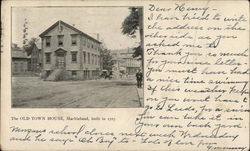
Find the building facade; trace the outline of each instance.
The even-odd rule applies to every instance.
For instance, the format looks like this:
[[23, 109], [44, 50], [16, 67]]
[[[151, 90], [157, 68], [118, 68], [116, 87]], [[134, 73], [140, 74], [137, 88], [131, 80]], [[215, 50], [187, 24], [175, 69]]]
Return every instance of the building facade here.
[[43, 77], [48, 80], [54, 80], [58, 76], [63, 76], [62, 79], [77, 79], [81, 80], [90, 79], [94, 79], [98, 77], [100, 72], [100, 44], [102, 43], [72, 26], [62, 21], [58, 21], [50, 27], [41, 34], [40, 33], [41, 41], [43, 64], [42, 63], [43, 68]]
[[18, 74], [22, 74], [27, 72], [28, 70], [28, 65], [29, 59], [25, 51], [18, 47], [17, 46], [16, 44], [13, 44], [11, 48], [12, 58], [12, 73], [13, 75]]
[[140, 60], [137, 58], [133, 58], [133, 52], [134, 52], [132, 48], [127, 48], [129, 49], [112, 50], [111, 52], [113, 64], [113, 69], [114, 73], [118, 74], [123, 73], [121, 74], [135, 75], [138, 70], [141, 69], [141, 60]]
[[43, 59], [42, 56], [41, 44], [39, 43], [35, 43], [35, 44], [31, 52], [30, 59], [30, 71], [38, 73], [39, 72], [41, 72]]

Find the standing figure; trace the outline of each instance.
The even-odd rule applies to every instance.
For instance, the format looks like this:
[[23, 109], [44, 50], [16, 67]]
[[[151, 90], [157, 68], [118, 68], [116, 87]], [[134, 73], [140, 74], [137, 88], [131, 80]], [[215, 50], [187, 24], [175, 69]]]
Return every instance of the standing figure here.
[[140, 70], [136, 73], [137, 87], [140, 88], [142, 87], [142, 82], [143, 76], [141, 70], [139, 69]]

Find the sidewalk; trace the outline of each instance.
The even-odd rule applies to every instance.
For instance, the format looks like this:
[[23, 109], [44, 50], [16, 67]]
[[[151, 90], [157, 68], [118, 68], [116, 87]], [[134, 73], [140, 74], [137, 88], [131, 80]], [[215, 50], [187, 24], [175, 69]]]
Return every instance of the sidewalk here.
[[143, 107], [144, 106], [143, 95], [143, 88], [137, 88], [136, 87], [138, 96], [140, 103], [139, 101], [140, 105], [141, 106]]

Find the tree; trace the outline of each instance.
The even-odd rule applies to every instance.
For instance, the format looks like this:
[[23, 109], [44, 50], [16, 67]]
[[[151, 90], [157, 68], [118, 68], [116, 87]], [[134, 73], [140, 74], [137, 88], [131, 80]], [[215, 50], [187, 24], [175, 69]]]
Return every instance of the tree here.
[[101, 49], [100, 53], [102, 60], [103, 69], [111, 71], [112, 69], [113, 64], [112, 59], [112, 57], [110, 53], [110, 50], [106, 49]]
[[125, 19], [122, 24], [122, 32], [123, 34], [131, 37], [134, 38], [136, 37], [135, 34], [139, 27], [139, 17], [138, 8], [134, 7], [130, 7], [129, 10], [130, 8], [130, 13]]
[[33, 47], [35, 46], [35, 44], [38, 40], [38, 38], [31, 38], [28, 42], [28, 43], [23, 46], [23, 48], [26, 52], [28, 56], [31, 55]]
[[126, 17], [122, 24], [122, 32], [123, 34], [128, 36], [132, 38], [135, 38], [136, 36], [136, 31], [138, 31], [139, 29], [141, 43], [140, 44], [138, 47], [133, 48], [134, 52], [133, 57], [143, 57], [143, 31], [142, 18], [143, 20], [142, 13], [142, 8], [136, 7], [130, 7], [129, 10], [130, 10], [130, 14]]
[[[142, 51], [142, 49], [140, 45], [137, 47], [133, 48], [134, 52], [132, 56], [134, 58], [141, 56], [143, 56]], [[141, 60], [141, 58], [138, 59]]]

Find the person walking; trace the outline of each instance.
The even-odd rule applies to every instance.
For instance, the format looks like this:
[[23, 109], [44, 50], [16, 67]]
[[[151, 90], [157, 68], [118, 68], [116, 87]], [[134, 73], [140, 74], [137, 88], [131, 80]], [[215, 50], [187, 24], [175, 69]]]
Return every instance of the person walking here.
[[137, 87], [140, 88], [142, 87], [142, 82], [143, 76], [141, 70], [140, 70], [136, 73]]

